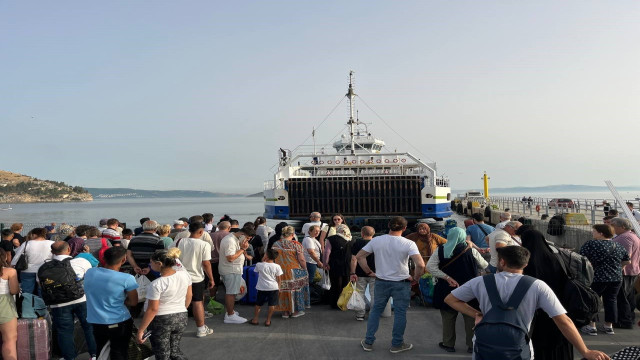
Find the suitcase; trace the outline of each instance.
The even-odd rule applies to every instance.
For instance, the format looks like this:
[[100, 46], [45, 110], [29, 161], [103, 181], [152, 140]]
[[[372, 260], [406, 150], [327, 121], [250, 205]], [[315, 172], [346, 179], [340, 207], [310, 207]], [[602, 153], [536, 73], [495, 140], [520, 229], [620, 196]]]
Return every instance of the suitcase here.
[[44, 319], [18, 319], [17, 360], [48, 360], [50, 357], [50, 344], [51, 334], [48, 321]]
[[245, 281], [247, 288], [247, 295], [240, 300], [240, 303], [245, 304], [254, 304], [257, 300], [257, 291], [256, 287], [258, 280], [258, 274], [255, 270], [255, 264], [250, 266], [243, 266], [243, 274], [242, 276]]

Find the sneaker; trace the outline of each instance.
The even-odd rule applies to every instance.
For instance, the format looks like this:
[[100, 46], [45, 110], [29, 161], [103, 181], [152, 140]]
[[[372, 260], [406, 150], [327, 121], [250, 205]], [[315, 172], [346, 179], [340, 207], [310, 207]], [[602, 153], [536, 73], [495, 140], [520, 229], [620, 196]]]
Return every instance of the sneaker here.
[[443, 342], [438, 343], [438, 345], [441, 349], [442, 349], [448, 352], [455, 352], [455, 348], [453, 347], [445, 346]]
[[247, 322], [247, 319], [239, 316], [238, 315], [234, 313], [234, 314], [230, 316], [227, 314], [224, 319], [224, 323], [229, 324], [242, 324]]
[[213, 314], [207, 311], [205, 311], [204, 314], [204, 318], [207, 319], [213, 317]]
[[213, 330], [209, 328], [205, 325], [205, 327], [204, 331], [197, 330], [196, 337], [201, 338], [211, 334], [213, 334]]
[[304, 311], [300, 311], [294, 314], [290, 315], [291, 318], [297, 318], [305, 315], [305, 312]]
[[614, 335], [615, 333], [612, 327], [607, 327], [603, 325], [597, 327], [597, 331], [600, 331], [606, 334], [610, 335]]
[[588, 335], [595, 336], [597, 335], [597, 330], [596, 328], [589, 325], [586, 325], [582, 327], [581, 326], [580, 331], [583, 333]]
[[364, 316], [357, 316], [355, 317], [357, 321], [364, 321]]
[[393, 353], [399, 353], [405, 351], [411, 350], [413, 347], [414, 346], [410, 343], [408, 344], [403, 342], [401, 345], [391, 347], [390, 352]]
[[365, 339], [362, 339], [361, 341], [361, 345], [364, 351], [365, 351], [369, 352], [373, 350], [372, 345], [365, 342]]

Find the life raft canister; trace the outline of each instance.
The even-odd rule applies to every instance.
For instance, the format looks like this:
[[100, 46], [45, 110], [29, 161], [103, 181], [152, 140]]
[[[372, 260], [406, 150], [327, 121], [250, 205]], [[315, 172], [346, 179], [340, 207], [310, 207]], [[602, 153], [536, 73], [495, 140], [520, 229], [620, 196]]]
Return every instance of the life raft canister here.
[[540, 205], [536, 205], [536, 212], [540, 212], [541, 208]]

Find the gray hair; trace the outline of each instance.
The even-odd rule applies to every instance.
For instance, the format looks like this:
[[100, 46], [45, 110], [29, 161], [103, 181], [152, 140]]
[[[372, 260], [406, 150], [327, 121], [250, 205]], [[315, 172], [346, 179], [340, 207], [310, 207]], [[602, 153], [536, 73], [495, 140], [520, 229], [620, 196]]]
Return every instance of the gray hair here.
[[628, 219], [616, 217], [610, 220], [612, 226], [619, 227], [620, 227], [626, 230], [631, 230], [632, 228], [631, 222]]
[[321, 218], [321, 214], [318, 212], [312, 212], [309, 216], [310, 218], [315, 219], [319, 219]]
[[504, 227], [508, 226], [515, 230], [517, 230], [522, 224], [521, 222], [517, 221], [510, 221], [504, 225], [506, 226]]
[[510, 220], [511, 218], [511, 214], [509, 212], [505, 212], [500, 214], [500, 219], [504, 221], [506, 220]]
[[156, 231], [158, 227], [158, 223], [156, 221], [152, 220], [148, 220], [143, 223], [142, 226], [143, 231]]

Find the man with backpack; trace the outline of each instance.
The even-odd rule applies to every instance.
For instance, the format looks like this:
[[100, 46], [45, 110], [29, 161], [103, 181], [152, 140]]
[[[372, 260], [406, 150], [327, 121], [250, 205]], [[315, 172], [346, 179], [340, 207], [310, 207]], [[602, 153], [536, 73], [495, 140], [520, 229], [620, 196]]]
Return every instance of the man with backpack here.
[[[454, 309], [476, 319], [475, 338], [473, 353], [473, 360], [529, 359], [533, 358], [533, 348], [528, 336], [529, 329], [536, 310], [540, 308], [550, 316], [560, 331], [585, 359], [610, 359], [607, 355], [599, 351], [587, 349], [577, 329], [554, 293], [544, 282], [522, 274], [528, 262], [530, 254], [526, 248], [517, 246], [498, 247], [498, 268], [501, 272], [472, 279], [453, 291], [445, 298], [445, 302]], [[474, 299], [479, 300], [480, 310], [477, 310], [465, 303]]]
[[51, 248], [53, 256], [52, 260], [45, 261], [38, 271], [38, 277], [44, 302], [50, 307], [54, 327], [57, 333], [57, 340], [64, 359], [75, 359], [77, 355], [74, 343], [74, 316], [78, 318], [83, 330], [89, 354], [92, 358], [97, 355], [96, 343], [94, 339], [92, 325], [87, 322], [87, 304], [82, 282], [86, 271], [93, 267], [85, 258], [74, 258], [70, 257], [71, 249], [67, 242], [59, 240], [52, 244]]

